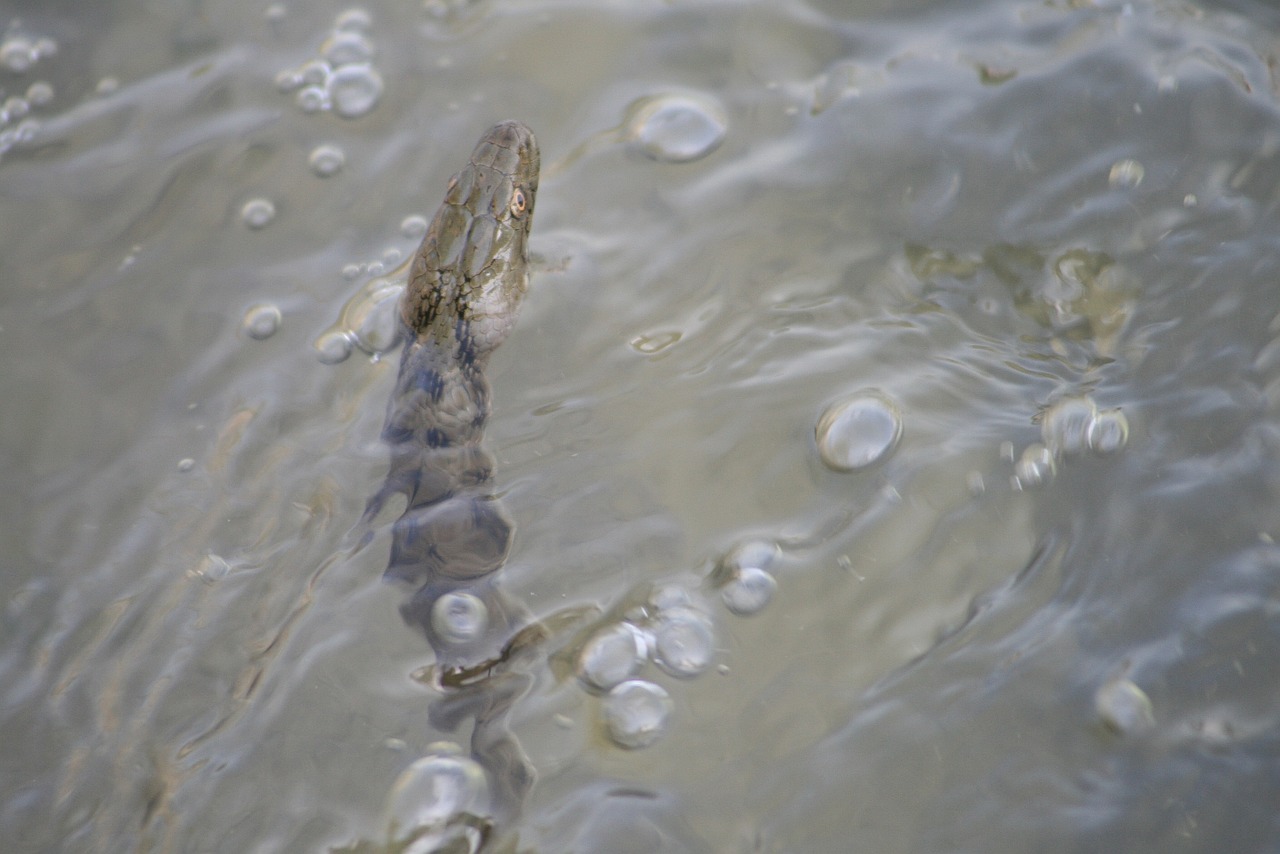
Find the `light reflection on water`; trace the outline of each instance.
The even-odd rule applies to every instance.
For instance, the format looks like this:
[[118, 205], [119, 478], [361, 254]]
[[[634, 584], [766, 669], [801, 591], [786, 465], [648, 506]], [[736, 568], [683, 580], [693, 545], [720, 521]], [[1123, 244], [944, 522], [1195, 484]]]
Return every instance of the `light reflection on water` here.
[[[626, 14], [589, 4], [366, 4], [361, 24], [383, 85], [375, 106], [353, 118], [304, 113], [276, 89], [276, 75], [319, 56], [340, 12], [215, 10], [146, 17], [124, 0], [95, 7], [98, 21], [31, 9], [5, 39], [57, 45], [0, 78], [5, 98], [44, 88], [1, 127], [0, 247], [5, 456], [3, 630], [4, 827], [21, 849], [321, 849], [379, 839], [394, 783], [439, 740], [467, 741], [429, 722], [436, 689], [415, 679], [431, 653], [397, 613], [401, 593], [380, 582], [388, 532], [350, 561], [337, 547], [387, 470], [379, 432], [396, 359], [321, 364], [312, 345], [378, 272], [367, 259], [404, 257], [415, 241], [400, 224], [431, 212], [477, 132], [497, 118], [518, 117], [536, 129], [549, 167], [540, 192], [531, 303], [490, 369], [496, 400], [486, 437], [517, 533], [503, 588], [539, 617], [591, 612], [591, 627], [541, 664], [511, 723], [541, 777], [511, 833], [536, 850], [1096, 850], [1264, 850], [1280, 843], [1267, 793], [1277, 791], [1275, 409], [1280, 402], [1275, 201], [1280, 144], [1269, 13], [1148, 3], [939, 5], [902, 17], [835, 4], [692, 4]], [[601, 697], [582, 689], [565, 654], [645, 604], [653, 588], [681, 590], [714, 619], [714, 665], [690, 680], [642, 670], [673, 702], [660, 739], [636, 752], [608, 745]], [[667, 92], [700, 93], [724, 112], [724, 142], [681, 164], [594, 140], [624, 124], [629, 104]], [[897, 447], [868, 470], [840, 474], [821, 463], [814, 428], [827, 406], [871, 387], [891, 397], [903, 423]], [[768, 607], [746, 619], [721, 604], [718, 572], [745, 542], [777, 543]], [[1106, 419], [1103, 449], [1069, 418], [1075, 400]], [[1015, 465], [1029, 450], [1054, 473], [1032, 490]], [[271, 199], [275, 217], [250, 230], [240, 213], [251, 199]], [[308, 159], [323, 144], [342, 152], [341, 169], [320, 176]], [[275, 331], [258, 341], [241, 327], [265, 305]]]

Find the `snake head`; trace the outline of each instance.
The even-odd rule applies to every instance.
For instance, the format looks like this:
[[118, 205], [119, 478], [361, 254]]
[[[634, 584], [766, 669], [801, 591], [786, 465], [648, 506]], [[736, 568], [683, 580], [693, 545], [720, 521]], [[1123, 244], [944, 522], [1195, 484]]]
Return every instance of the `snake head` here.
[[539, 149], [532, 131], [520, 121], [504, 121], [490, 128], [478, 141], [466, 166], [451, 179], [442, 202], [413, 261], [402, 309], [402, 319], [419, 343], [433, 342], [439, 346], [462, 346], [470, 358], [482, 359], [502, 342], [514, 324], [528, 281], [528, 240], [537, 193], [540, 163]]

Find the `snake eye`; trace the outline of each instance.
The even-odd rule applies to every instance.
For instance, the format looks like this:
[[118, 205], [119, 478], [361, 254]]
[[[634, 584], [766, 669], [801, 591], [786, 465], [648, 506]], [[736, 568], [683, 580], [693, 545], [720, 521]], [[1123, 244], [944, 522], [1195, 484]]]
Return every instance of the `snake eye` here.
[[527, 201], [524, 191], [520, 188], [516, 188], [512, 195], [509, 207], [512, 215], [518, 218], [524, 214], [527, 208]]

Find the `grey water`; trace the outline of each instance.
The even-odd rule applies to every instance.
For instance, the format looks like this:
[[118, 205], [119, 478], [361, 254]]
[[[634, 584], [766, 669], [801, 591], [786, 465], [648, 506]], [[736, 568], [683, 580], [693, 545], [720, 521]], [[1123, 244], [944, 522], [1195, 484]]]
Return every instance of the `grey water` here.
[[[415, 850], [630, 852], [1280, 851], [1280, 260], [1280, 14], [1252, 2], [698, 0], [625, 4], [554, 0], [303, 3], [8, 2], [0, 6], [0, 623], [0, 823], [7, 851], [399, 851], [406, 819], [429, 825]], [[501, 589], [549, 629], [519, 664], [529, 681], [507, 722], [538, 777], [519, 809], [492, 821], [481, 793], [461, 826], [446, 779], [421, 776], [448, 765], [479, 792], [501, 782], [467, 777], [472, 732], [441, 723], [449, 689], [432, 680], [433, 650], [401, 615], [405, 592], [384, 580], [393, 511], [361, 551], [343, 545], [389, 463], [379, 435], [397, 364], [385, 325], [396, 276], [478, 134], [506, 117], [529, 123], [543, 149], [531, 289], [517, 327], [489, 365], [494, 405], [485, 433], [502, 502], [518, 528]], [[618, 678], [653, 704], [619, 711]]]

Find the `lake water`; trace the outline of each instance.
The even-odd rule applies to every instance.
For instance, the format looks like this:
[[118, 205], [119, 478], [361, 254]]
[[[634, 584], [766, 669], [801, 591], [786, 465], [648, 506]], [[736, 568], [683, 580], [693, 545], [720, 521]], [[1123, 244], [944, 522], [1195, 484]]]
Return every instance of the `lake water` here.
[[[1280, 14], [1246, 2], [588, 2], [584, 0], [269, 3], [9, 2], [0, 14], [0, 469], [9, 488], [0, 497], [0, 821], [9, 851], [399, 851], [415, 833], [418, 849], [572, 852], [1199, 852], [1280, 850], [1280, 345]], [[544, 631], [509, 667], [519, 689], [452, 693], [432, 680], [433, 650], [401, 614], [407, 593], [384, 580], [392, 512], [362, 550], [345, 539], [388, 471], [380, 431], [398, 362], [378, 321], [397, 291], [380, 277], [407, 257], [479, 133], [505, 117], [527, 121], [543, 149], [531, 289], [518, 326], [488, 367], [495, 405], [485, 433], [503, 503], [519, 529], [499, 585]], [[616, 691], [592, 682], [589, 656], [606, 637], [636, 644], [624, 666], [656, 716], [629, 747], [618, 742]], [[486, 708], [503, 706], [499, 729], [526, 756], [537, 783], [519, 794], [482, 762]]]

